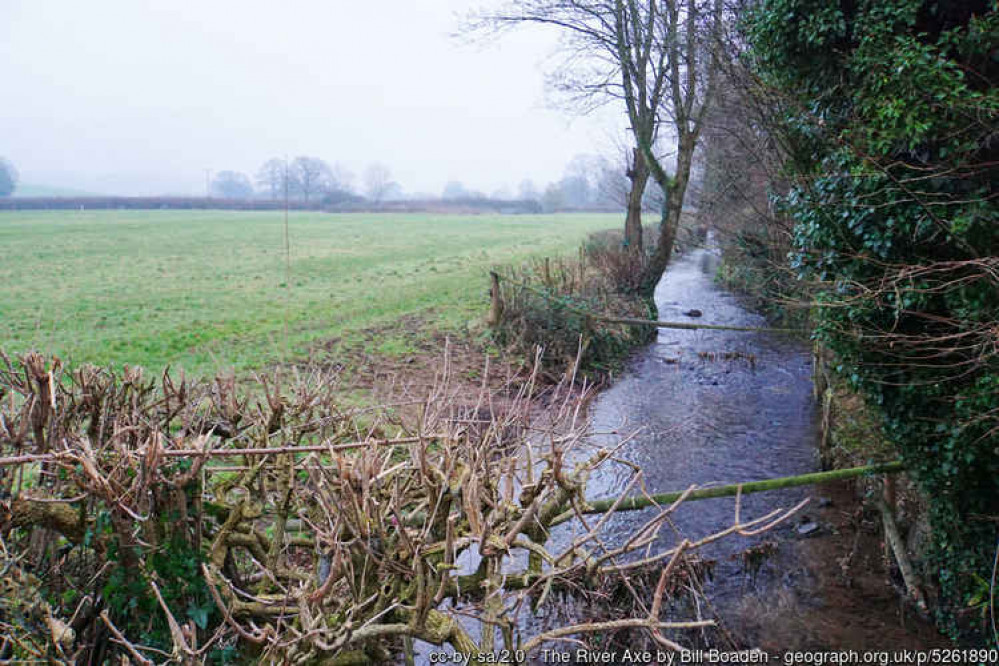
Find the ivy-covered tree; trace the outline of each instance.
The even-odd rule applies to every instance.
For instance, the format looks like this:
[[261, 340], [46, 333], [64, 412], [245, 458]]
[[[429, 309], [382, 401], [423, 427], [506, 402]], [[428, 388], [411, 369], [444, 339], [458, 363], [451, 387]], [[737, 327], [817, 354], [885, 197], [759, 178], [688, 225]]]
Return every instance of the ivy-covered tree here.
[[793, 264], [801, 276], [818, 286], [817, 334], [837, 355], [840, 369], [884, 414], [888, 432], [928, 499], [935, 534], [931, 558], [943, 595], [941, 608], [951, 611], [979, 603], [991, 573], [999, 512], [999, 244], [999, 86], [999, 18], [994, 1], [945, 2], [914, 0], [843, 2], [836, 0], [765, 0], [750, 11], [745, 24], [750, 60], [782, 111], [779, 134], [788, 151], [787, 169], [795, 184], [780, 204], [795, 222]]

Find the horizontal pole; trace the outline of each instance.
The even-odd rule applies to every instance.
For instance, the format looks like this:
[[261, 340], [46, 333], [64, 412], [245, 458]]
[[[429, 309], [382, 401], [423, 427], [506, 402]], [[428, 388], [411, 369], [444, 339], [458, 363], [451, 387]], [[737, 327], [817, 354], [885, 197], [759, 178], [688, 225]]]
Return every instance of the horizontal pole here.
[[750, 327], [684, 322], [649, 320], [637, 318], [619, 317], [612, 317], [591, 312], [564, 302], [557, 297], [527, 284], [499, 274], [493, 271], [489, 271], [491, 276], [532, 292], [548, 300], [555, 302], [565, 309], [594, 320], [612, 324], [639, 326], [686, 330], [717, 330], [747, 332], [803, 333], [805, 329], [760, 327]]
[[[710, 488], [696, 489], [688, 493], [684, 501], [689, 501], [742, 495], [853, 478], [867, 475], [900, 473], [906, 470], [900, 461], [895, 461], [864, 466], [809, 473], [800, 475], [728, 485]], [[686, 490], [646, 496], [638, 496], [625, 499], [617, 507], [617, 511], [639, 510], [655, 505], [661, 506], [671, 504], [683, 496]], [[583, 513], [592, 514], [608, 512], [618, 499], [612, 499], [589, 501], [583, 509]]]
[[[204, 456], [210, 458], [219, 458], [241, 456], [261, 456], [315, 452], [320, 453], [334, 451], [352, 450], [369, 446], [388, 446], [415, 443], [429, 439], [438, 439], [445, 436], [440, 434], [429, 434], [422, 436], [417, 436], [389, 439], [377, 439], [337, 444], [327, 444], [262, 448], [222, 448], [202, 450], [194, 449], [164, 449], [159, 454], [164, 457], [195, 458]], [[74, 452], [70, 450], [41, 454], [29, 454], [7, 457], [0, 457], [0, 467], [39, 462], [57, 461], [62, 458], [70, 457]], [[140, 449], [131, 453], [143, 454], [146, 450]]]

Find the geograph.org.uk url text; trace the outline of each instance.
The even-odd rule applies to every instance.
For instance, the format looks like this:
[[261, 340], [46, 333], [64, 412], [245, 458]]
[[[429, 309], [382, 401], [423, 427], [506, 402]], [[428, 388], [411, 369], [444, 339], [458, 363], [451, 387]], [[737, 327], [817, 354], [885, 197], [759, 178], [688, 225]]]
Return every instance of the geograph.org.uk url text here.
[[954, 664], [999, 664], [999, 649], [954, 649], [909, 650], [905, 649], [891, 650], [806, 651], [787, 651], [782, 654], [780, 663], [786, 666], [806, 665], [813, 666], [822, 666], [830, 664], [871, 664], [881, 666], [893, 666], [910, 664], [932, 666]]

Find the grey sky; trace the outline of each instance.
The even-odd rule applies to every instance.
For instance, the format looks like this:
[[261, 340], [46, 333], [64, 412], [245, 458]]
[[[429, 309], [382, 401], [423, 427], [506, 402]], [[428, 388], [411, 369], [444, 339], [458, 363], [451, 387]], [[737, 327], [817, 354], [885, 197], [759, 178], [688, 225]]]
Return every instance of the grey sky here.
[[360, 178], [368, 162], [384, 162], [407, 191], [438, 192], [452, 178], [488, 192], [504, 185], [514, 188], [524, 176], [542, 183], [559, 178], [567, 161], [577, 153], [609, 150], [618, 118], [611, 109], [593, 118], [575, 119], [546, 106], [543, 73], [556, 36], [535, 30], [508, 35], [492, 47], [471, 46], [449, 38], [462, 14], [482, 3], [453, 0], [268, 0], [0, 0], [0, 151], [20, 169], [23, 181], [122, 194], [199, 193], [204, 191], [205, 169], [253, 172], [270, 156], [307, 154], [343, 164]]

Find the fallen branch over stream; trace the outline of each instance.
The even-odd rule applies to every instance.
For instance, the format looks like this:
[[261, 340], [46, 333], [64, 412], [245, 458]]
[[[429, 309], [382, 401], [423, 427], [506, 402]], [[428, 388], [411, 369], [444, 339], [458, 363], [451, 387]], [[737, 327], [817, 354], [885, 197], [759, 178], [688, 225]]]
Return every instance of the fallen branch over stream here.
[[[617, 498], [611, 499], [590, 501], [581, 509], [584, 514], [598, 514], [605, 513], [613, 507], [618, 511], [638, 510], [654, 506], [668, 505], [682, 498], [686, 501], [736, 496], [853, 478], [867, 475], [892, 474], [905, 471], [903, 464], [898, 461], [805, 474], [708, 488], [696, 488], [680, 491], [627, 498], [622, 501]], [[575, 513], [567, 511], [556, 518], [552, 525], [557, 525], [574, 517]]]

